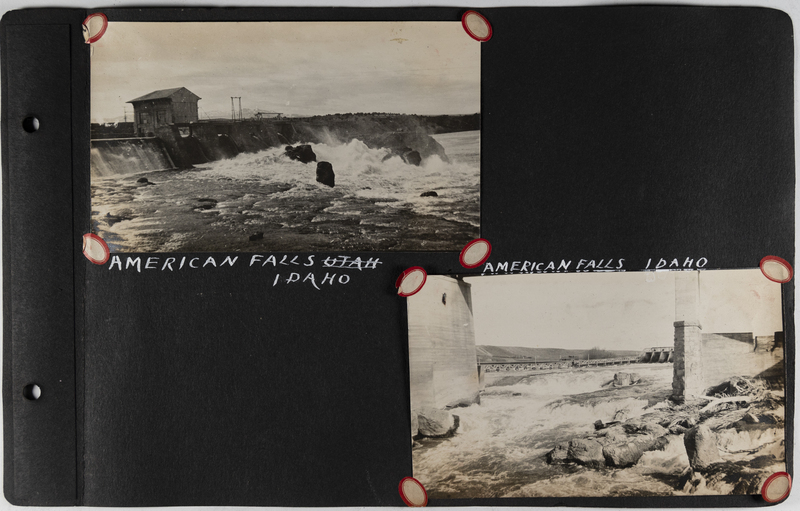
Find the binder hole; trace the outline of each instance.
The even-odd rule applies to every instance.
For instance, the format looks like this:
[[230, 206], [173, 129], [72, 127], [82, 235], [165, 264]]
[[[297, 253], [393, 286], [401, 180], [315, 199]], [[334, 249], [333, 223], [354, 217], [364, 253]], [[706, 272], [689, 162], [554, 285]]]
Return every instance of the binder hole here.
[[23, 395], [26, 399], [31, 400], [38, 400], [41, 395], [41, 389], [38, 385], [34, 384], [27, 384], [23, 389]]
[[36, 117], [27, 117], [23, 120], [22, 124], [23, 128], [26, 132], [31, 133], [36, 132], [39, 128], [39, 121]]

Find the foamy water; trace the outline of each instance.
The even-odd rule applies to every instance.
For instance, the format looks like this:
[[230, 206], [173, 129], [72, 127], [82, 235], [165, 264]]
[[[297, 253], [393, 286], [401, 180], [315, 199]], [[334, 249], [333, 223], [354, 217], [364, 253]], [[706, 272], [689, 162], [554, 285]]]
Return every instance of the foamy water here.
[[[116, 251], [213, 250], [260, 250], [264, 248], [291, 250], [329, 249], [340, 250], [458, 250], [468, 241], [478, 236], [480, 221], [480, 132], [474, 131], [434, 136], [445, 149], [450, 161], [446, 162], [435, 156], [426, 158], [419, 167], [407, 164], [384, 148], [372, 149], [357, 139], [341, 145], [312, 144], [318, 160], [331, 162], [335, 173], [335, 188], [316, 183], [316, 163], [305, 164], [287, 159], [281, 147], [201, 165], [192, 170], [151, 172], [130, 175], [92, 178], [92, 204], [97, 233], [111, 240]], [[259, 244], [249, 244], [248, 237], [259, 232], [265, 234]], [[137, 185], [136, 178], [145, 177], [155, 186]], [[435, 191], [439, 197], [420, 197], [423, 192]], [[203, 206], [198, 199], [208, 199]]]
[[[559, 443], [594, 433], [595, 420], [611, 421], [619, 411], [630, 419], [664, 406], [671, 387], [673, 364], [635, 364], [541, 374], [532, 373], [521, 378], [511, 373], [493, 374], [481, 398], [481, 404], [452, 410], [460, 419], [459, 431], [452, 438], [441, 440], [425, 439], [413, 451], [414, 477], [421, 481], [432, 498], [670, 495], [681, 493], [677, 486], [680, 473], [689, 466], [682, 436], [671, 436], [669, 444], [661, 451], [647, 452], [635, 466], [624, 469], [592, 469], [571, 465], [547, 465], [545, 455]], [[753, 375], [781, 360], [772, 354], [733, 353], [728, 357], [720, 357], [729, 363], [725, 374], [710, 369], [706, 381], [710, 386], [733, 374]], [[771, 442], [770, 449], [780, 449], [780, 439], [771, 438], [775, 433], [759, 432], [759, 439], [730, 433], [720, 439], [721, 448], [732, 452]], [[639, 393], [608, 391], [603, 385], [611, 380], [616, 372], [636, 372], [645, 382]]]

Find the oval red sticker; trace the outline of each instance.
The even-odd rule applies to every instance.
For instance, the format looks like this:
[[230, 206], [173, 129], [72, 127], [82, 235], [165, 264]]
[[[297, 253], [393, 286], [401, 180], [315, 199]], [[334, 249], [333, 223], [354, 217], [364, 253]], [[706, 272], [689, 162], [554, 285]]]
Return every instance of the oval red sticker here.
[[398, 290], [398, 295], [404, 297], [410, 296], [418, 292], [425, 284], [427, 277], [426, 271], [420, 266], [408, 268], [398, 278], [396, 282], [396, 286]]
[[775, 256], [766, 256], [761, 260], [760, 265], [761, 270], [765, 277], [777, 283], [785, 283], [790, 281], [793, 276], [793, 270], [791, 264], [782, 258]]
[[428, 501], [427, 494], [422, 484], [412, 477], [407, 477], [402, 479], [399, 485], [399, 492], [401, 497], [406, 504], [411, 507], [425, 507]]
[[492, 247], [488, 241], [482, 238], [478, 238], [468, 243], [462, 250], [459, 257], [460, 264], [466, 268], [474, 268], [484, 263], [490, 256]]
[[106, 263], [110, 255], [110, 251], [104, 240], [95, 234], [90, 233], [83, 235], [83, 253], [88, 260], [95, 264], [101, 265]]
[[88, 16], [83, 23], [83, 33], [86, 44], [91, 44], [99, 40], [106, 32], [108, 25], [107, 17], [101, 13], [95, 13]]
[[791, 476], [785, 472], [778, 472], [771, 475], [764, 483], [761, 490], [762, 497], [769, 503], [775, 503], [784, 500], [789, 494], [791, 490]]
[[474, 39], [481, 42], [488, 41], [492, 36], [492, 27], [486, 18], [482, 15], [475, 11], [466, 11], [462, 16], [462, 25], [467, 34]]

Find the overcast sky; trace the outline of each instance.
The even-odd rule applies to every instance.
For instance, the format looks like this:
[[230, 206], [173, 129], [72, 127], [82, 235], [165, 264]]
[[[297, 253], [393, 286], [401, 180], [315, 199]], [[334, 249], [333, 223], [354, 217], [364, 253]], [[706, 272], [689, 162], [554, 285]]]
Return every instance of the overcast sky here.
[[480, 112], [480, 43], [467, 36], [460, 22], [359, 22], [145, 23], [111, 22], [104, 36], [94, 44], [92, 59], [92, 120], [98, 122], [120, 120], [125, 102], [155, 90], [184, 87], [200, 96], [200, 114], [230, 116], [230, 96], [241, 96], [243, 109], [281, 112], [288, 115], [307, 115], [354, 112], [383, 112], [429, 114], [469, 114]]
[[[675, 272], [658, 272], [653, 282], [647, 282], [645, 272], [624, 272], [620, 273], [543, 274], [475, 277], [464, 279], [472, 285], [473, 308], [477, 345], [488, 345], [580, 349], [598, 346], [608, 349], [639, 350], [649, 347], [672, 346], [675, 316]], [[780, 285], [766, 279], [759, 270], [700, 271], [700, 322], [705, 333], [753, 332], [757, 335], [769, 335], [782, 330]]]

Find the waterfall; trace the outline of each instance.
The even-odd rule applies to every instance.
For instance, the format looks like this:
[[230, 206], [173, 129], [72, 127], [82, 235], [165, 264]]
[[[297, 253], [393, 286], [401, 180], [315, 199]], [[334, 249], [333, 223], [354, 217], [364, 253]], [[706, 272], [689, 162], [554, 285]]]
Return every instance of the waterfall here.
[[103, 177], [112, 175], [131, 174], [147, 171], [170, 169], [175, 167], [161, 140], [154, 138], [131, 138], [129, 139], [99, 139], [91, 141], [91, 176], [96, 177]]

